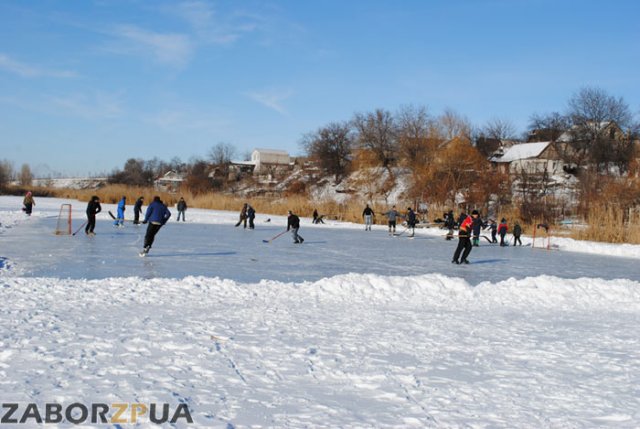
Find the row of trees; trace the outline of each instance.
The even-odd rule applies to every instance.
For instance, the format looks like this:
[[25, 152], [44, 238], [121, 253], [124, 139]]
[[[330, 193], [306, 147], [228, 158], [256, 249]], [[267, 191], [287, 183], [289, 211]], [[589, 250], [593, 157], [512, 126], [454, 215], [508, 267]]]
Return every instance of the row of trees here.
[[[338, 181], [353, 168], [360, 168], [364, 152], [371, 163], [386, 168], [391, 174], [393, 166], [410, 168], [414, 182], [412, 192], [415, 199], [425, 193], [439, 201], [453, 202], [458, 194], [464, 191], [466, 201], [471, 202], [488, 199], [489, 195], [503, 195], [506, 200], [510, 193], [509, 178], [491, 170], [487, 157], [497, 146], [490, 150], [477, 143], [481, 141], [515, 139], [516, 129], [508, 120], [494, 119], [481, 127], [474, 127], [465, 117], [449, 110], [438, 116], [431, 116], [426, 107], [406, 106], [395, 113], [382, 109], [366, 113], [357, 113], [349, 120], [331, 123], [305, 135], [300, 142], [305, 152]], [[613, 97], [600, 88], [583, 88], [568, 100], [566, 111], [532, 115], [528, 130], [519, 140], [529, 141], [537, 137], [538, 141], [563, 141], [557, 145], [566, 163], [574, 166], [574, 170], [579, 177], [590, 171], [609, 174], [613, 165], [621, 175], [628, 171], [630, 162], [634, 159], [634, 142], [638, 137], [639, 126], [624, 99]]]
[[10, 161], [6, 160], [2, 160], [0, 163], [0, 189], [4, 188], [12, 181], [17, 180], [21, 186], [31, 186], [33, 181], [33, 175], [30, 166], [27, 164], [23, 164], [18, 172], [15, 172], [13, 165]]

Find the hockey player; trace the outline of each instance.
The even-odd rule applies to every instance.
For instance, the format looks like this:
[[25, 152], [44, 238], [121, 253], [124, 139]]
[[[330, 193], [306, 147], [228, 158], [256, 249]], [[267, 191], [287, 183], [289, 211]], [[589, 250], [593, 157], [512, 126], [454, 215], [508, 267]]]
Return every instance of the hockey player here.
[[375, 215], [373, 211], [367, 203], [366, 206], [364, 210], [362, 215], [364, 219], [365, 225], [365, 231], [371, 231], [372, 222]]
[[255, 228], [254, 221], [256, 213], [254, 208], [250, 205], [248, 205], [247, 212], [247, 216], [249, 224], [249, 229], [253, 229]]
[[504, 240], [508, 230], [507, 220], [504, 218], [502, 218], [497, 231], [500, 236], [500, 246], [506, 246], [509, 244], [504, 242]]
[[[479, 214], [477, 210], [473, 210], [471, 216], [467, 216], [459, 226], [459, 242], [453, 256], [452, 263], [459, 264], [461, 263], [466, 264], [470, 263], [467, 258], [473, 248], [470, 240], [470, 236], [473, 222], [474, 219], [479, 217]], [[463, 257], [460, 258], [461, 252]]]
[[410, 206], [407, 210], [406, 219], [407, 224], [407, 228], [411, 230], [411, 235], [408, 237], [414, 237], [415, 233], [415, 226], [417, 222], [416, 215], [414, 211], [413, 211], [411, 207]]
[[497, 225], [494, 219], [490, 219], [489, 222], [489, 226], [491, 233], [491, 242], [494, 243], [498, 243], [496, 236], [497, 232]]
[[177, 208], [178, 214], [177, 219], [178, 223], [180, 220], [181, 215], [182, 217], [183, 222], [185, 222], [185, 211], [187, 210], [187, 206], [186, 202], [183, 197], [181, 197], [177, 204]]
[[518, 222], [516, 220], [513, 230], [514, 244], [512, 245], [516, 246], [517, 242], [521, 247], [522, 243], [521, 240], [522, 228]]
[[472, 244], [475, 248], [479, 246], [479, 237], [484, 223], [480, 217], [479, 216], [475, 217], [471, 216], [473, 217], [472, 224]]
[[119, 227], [124, 227], [124, 214], [126, 207], [126, 196], [123, 196], [121, 200], [119, 202], [117, 206], [117, 217], [114, 222], [114, 226]]
[[237, 228], [240, 224], [244, 223], [244, 228], [248, 227], [247, 226], [247, 214], [248, 204], [244, 203], [239, 216], [239, 220], [235, 225]]
[[85, 234], [93, 236], [95, 235], [94, 230], [96, 222], [96, 215], [101, 212], [101, 207], [100, 200], [98, 196], [92, 196], [92, 197], [87, 206], [86, 212], [87, 218], [87, 223], [85, 229]]
[[144, 197], [140, 196], [136, 201], [134, 205], [134, 219], [133, 224], [137, 225], [140, 224], [140, 215], [142, 212], [142, 206], [144, 202]]
[[144, 247], [139, 256], [146, 256], [153, 244], [156, 235], [160, 229], [168, 220], [171, 216], [171, 213], [167, 207], [158, 196], [154, 196], [152, 203], [148, 206], [143, 223], [148, 225], [144, 241]]
[[397, 218], [399, 215], [398, 211], [396, 210], [396, 206], [394, 205], [391, 210], [383, 214], [388, 218], [388, 221], [389, 235], [391, 235], [395, 234], [396, 230], [396, 226]]
[[288, 215], [287, 231], [291, 230], [294, 240], [294, 244], [301, 244], [305, 241], [300, 235], [299, 237], [298, 231], [300, 227], [300, 221], [299, 217], [294, 214], [290, 209]]
[[453, 239], [454, 230], [455, 226], [455, 220], [452, 209], [450, 210], [445, 214], [444, 218], [445, 217], [444, 225], [448, 230], [448, 232], [446, 236], [446, 240], [450, 240]]
[[26, 195], [23, 200], [23, 204], [24, 206], [22, 210], [29, 216], [33, 213], [32, 212], [33, 206], [35, 206], [35, 202], [31, 191], [28, 191]]

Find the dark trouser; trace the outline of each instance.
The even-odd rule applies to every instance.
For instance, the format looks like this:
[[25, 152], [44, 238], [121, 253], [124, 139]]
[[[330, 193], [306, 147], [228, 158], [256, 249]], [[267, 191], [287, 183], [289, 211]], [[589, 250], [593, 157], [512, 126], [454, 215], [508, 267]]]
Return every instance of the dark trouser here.
[[141, 211], [135, 210], [134, 211], [134, 219], [133, 223], [135, 224], [139, 224], [140, 223], [139, 220]]
[[254, 217], [249, 217], [249, 227], [250, 229], [254, 229]]
[[94, 230], [96, 222], [96, 216], [94, 215], [87, 215], [88, 221], [87, 219], [87, 224], [85, 228], [85, 233], [90, 233], [94, 232]]
[[515, 247], [516, 243], [519, 243], [519, 245], [523, 245], [522, 244], [520, 237], [521, 236], [515, 236], [514, 234], [514, 245]]
[[161, 224], [153, 223], [149, 223], [147, 229], [144, 242], [144, 247], [147, 248], [151, 248], [152, 245], [154, 241], [156, 235], [162, 226]]
[[[465, 261], [470, 253], [472, 249], [470, 238], [468, 237], [459, 236], [459, 242], [454, 254], [453, 259], [455, 261]], [[459, 258], [462, 251], [462, 259]], [[464, 248], [464, 253], [463, 251]]]
[[472, 245], [478, 247], [479, 245], [479, 235], [475, 235], [474, 233], [472, 241]]
[[304, 240], [298, 233], [299, 228], [291, 228], [292, 236], [293, 234], [294, 243], [299, 243]]
[[504, 239], [506, 234], [500, 234], [500, 246], [504, 246], [509, 245], [505, 243]]
[[180, 211], [179, 209], [178, 214], [177, 221], [180, 221], [181, 214], [182, 216], [183, 223], [185, 220], [185, 212], [184, 210]]
[[240, 216], [239, 222], [235, 224], [235, 227], [237, 227], [241, 224], [244, 223], [244, 228], [246, 228], [247, 224], [247, 220], [246, 216]]
[[497, 231], [492, 231], [491, 234], [492, 239], [492, 243], [497, 243], [496, 232]]
[[396, 221], [394, 220], [389, 220], [388, 223], [389, 230], [391, 233], [391, 231], [395, 232], [396, 230]]
[[25, 210], [24, 210], [27, 215], [31, 215], [32, 213], [32, 206], [34, 205], [27, 203], [29, 204], [25, 204]]

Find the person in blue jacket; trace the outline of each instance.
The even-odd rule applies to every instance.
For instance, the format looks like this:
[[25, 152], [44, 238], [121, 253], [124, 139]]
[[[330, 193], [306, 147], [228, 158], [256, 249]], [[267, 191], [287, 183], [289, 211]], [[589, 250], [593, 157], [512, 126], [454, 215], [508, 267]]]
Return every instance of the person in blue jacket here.
[[143, 223], [144, 224], [148, 224], [144, 242], [144, 247], [139, 256], [146, 256], [152, 246], [156, 235], [160, 229], [168, 220], [171, 216], [171, 213], [167, 207], [158, 196], [154, 196], [152, 203], [148, 206]]
[[124, 214], [126, 206], [126, 196], [123, 196], [121, 200], [119, 202], [117, 206], [117, 217], [115, 221], [114, 222], [114, 226], [119, 227], [124, 227]]

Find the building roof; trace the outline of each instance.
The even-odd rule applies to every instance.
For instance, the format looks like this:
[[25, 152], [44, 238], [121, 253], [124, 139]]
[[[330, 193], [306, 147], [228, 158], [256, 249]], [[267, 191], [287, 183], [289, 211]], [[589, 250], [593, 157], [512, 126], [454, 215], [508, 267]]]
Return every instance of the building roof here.
[[552, 142], [539, 142], [535, 143], [526, 143], [516, 144], [510, 147], [505, 148], [503, 156], [495, 155], [490, 158], [490, 161], [495, 162], [501, 162], [508, 163], [519, 160], [525, 159], [538, 158], [551, 143]]
[[289, 156], [289, 153], [286, 151], [282, 150], [268, 149], [257, 148], [253, 150], [262, 153], [267, 153], [272, 154]]

